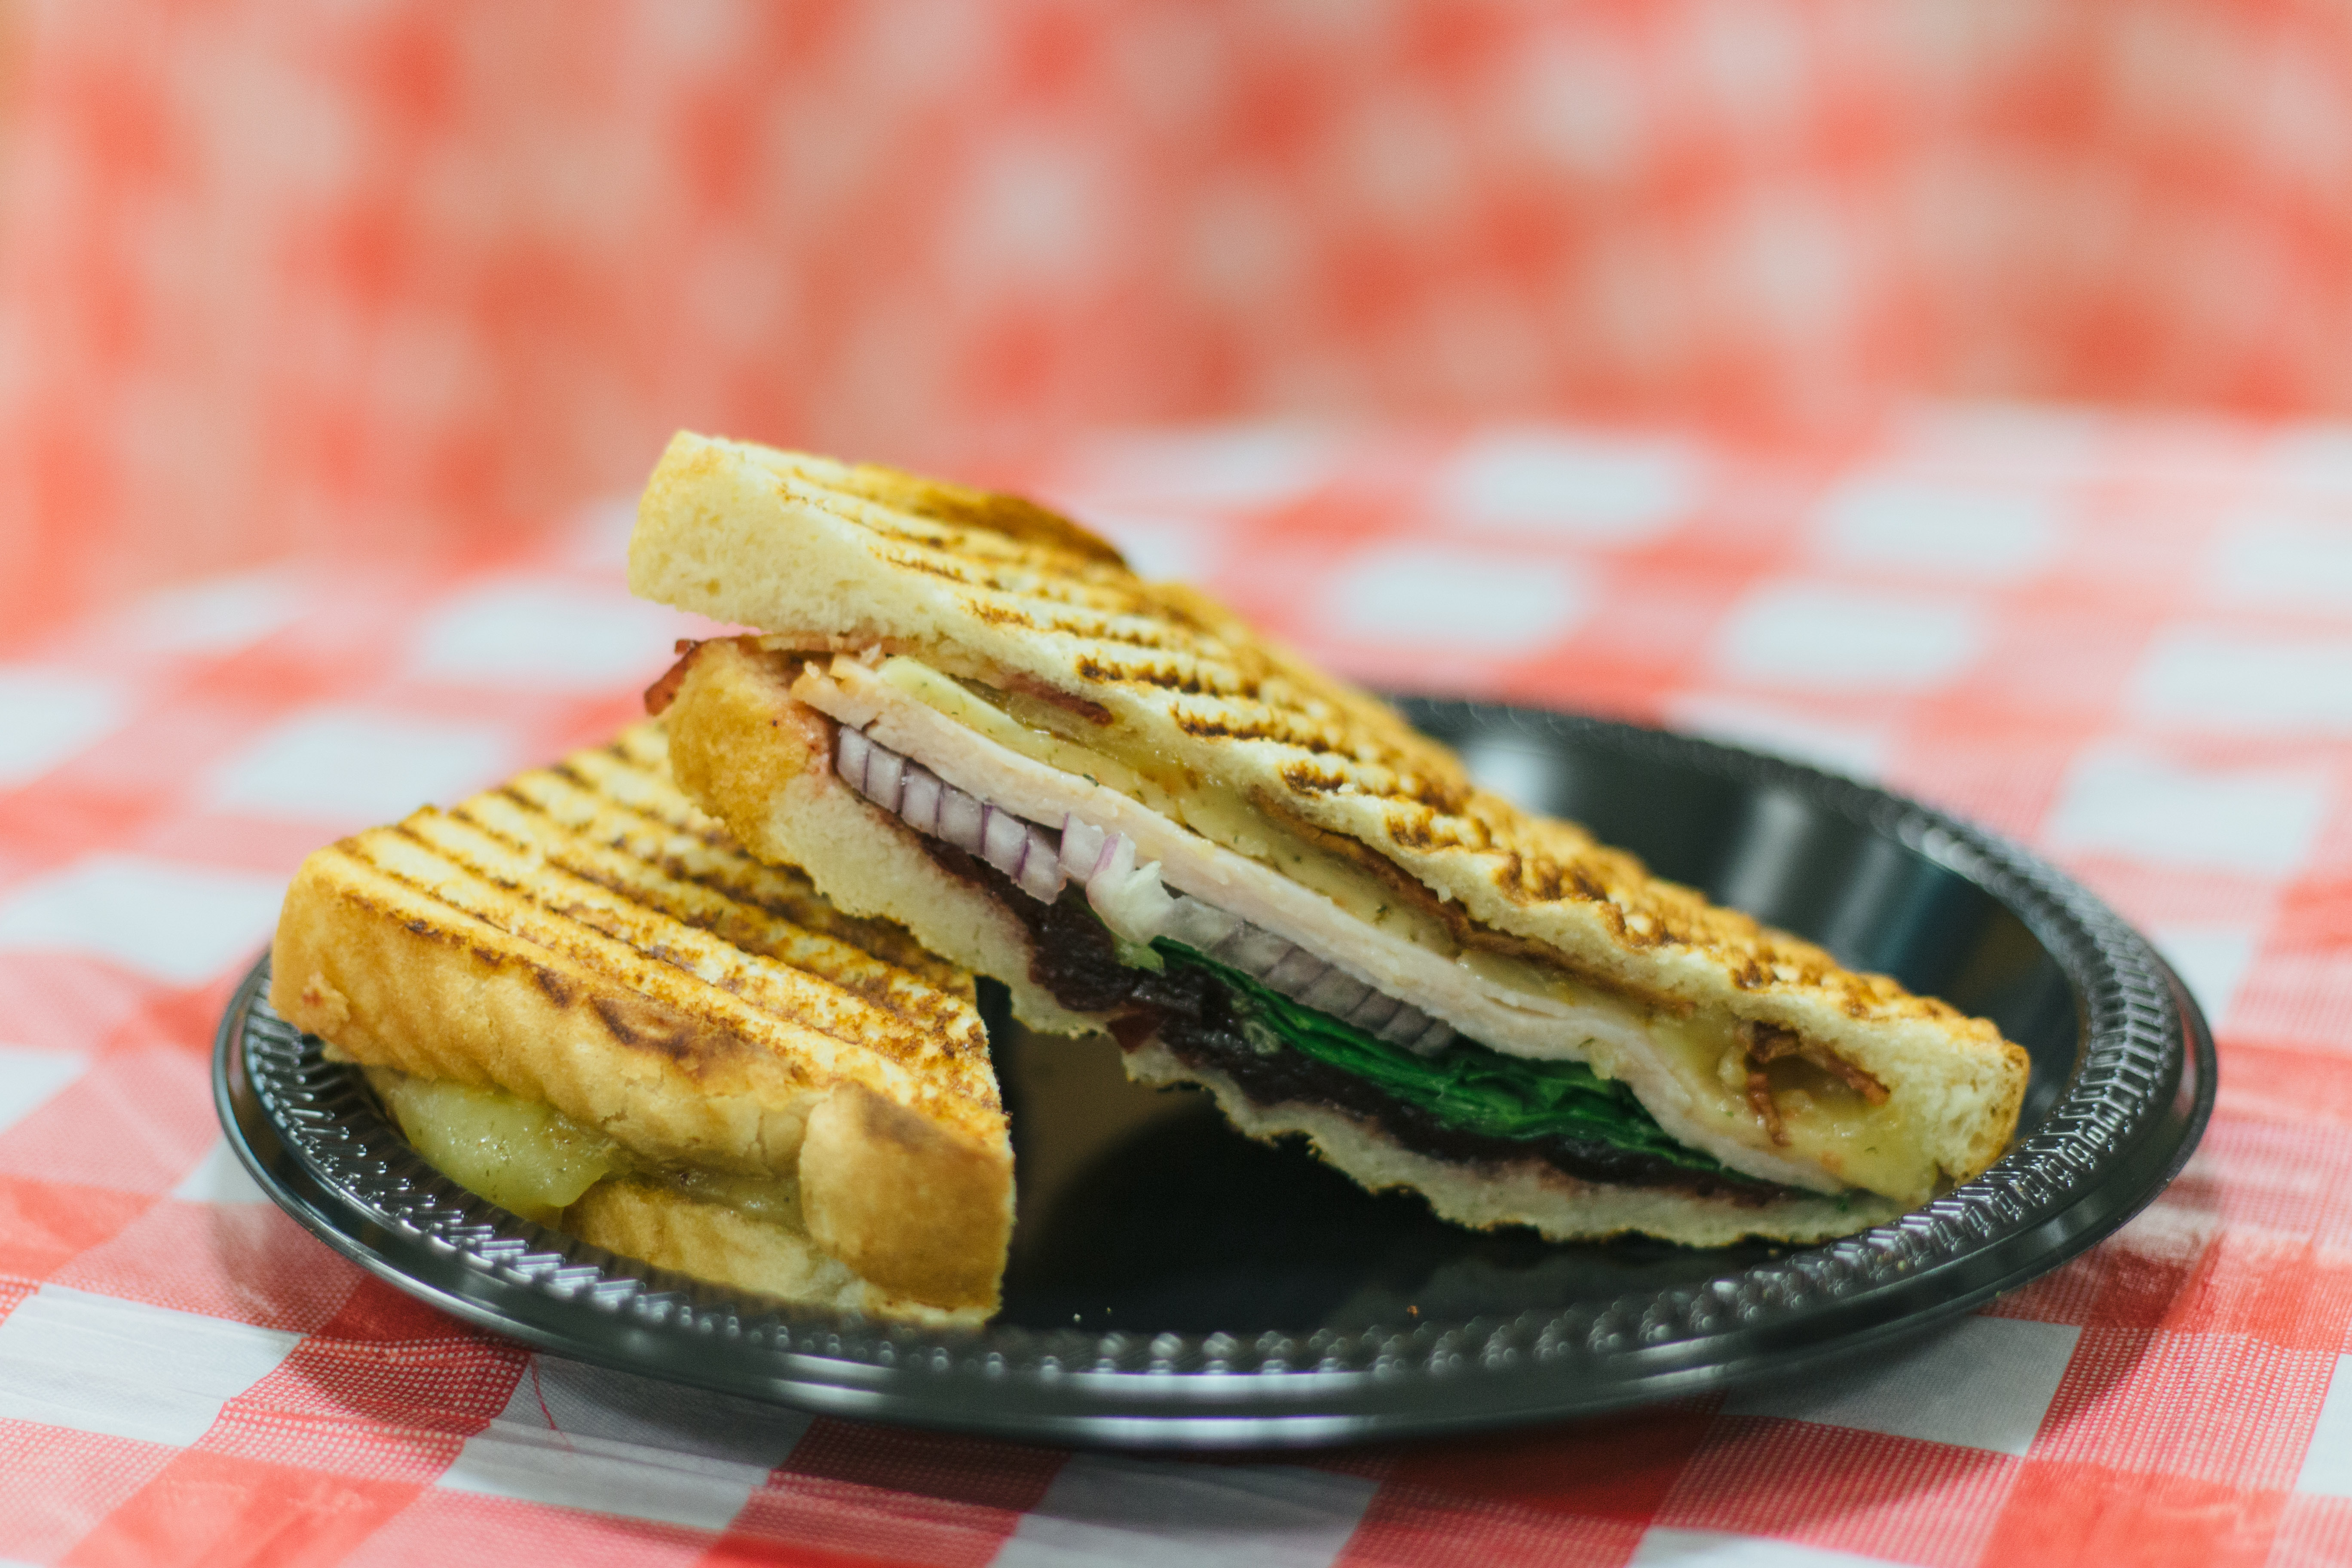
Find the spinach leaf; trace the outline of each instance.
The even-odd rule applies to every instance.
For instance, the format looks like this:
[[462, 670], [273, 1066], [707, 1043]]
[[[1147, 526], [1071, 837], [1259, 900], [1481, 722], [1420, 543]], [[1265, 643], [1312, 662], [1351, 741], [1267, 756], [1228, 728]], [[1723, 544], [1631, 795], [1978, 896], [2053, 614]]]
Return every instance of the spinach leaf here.
[[1529, 1139], [1557, 1135], [1602, 1142], [1701, 1171], [1721, 1171], [1719, 1163], [1673, 1140], [1623, 1084], [1601, 1079], [1581, 1062], [1517, 1058], [1462, 1039], [1426, 1058], [1275, 992], [1253, 978], [1178, 942], [1160, 938], [1151, 945], [1167, 962], [1206, 971], [1225, 986], [1244, 1024], [1318, 1061], [1372, 1081], [1391, 1095], [1471, 1131], [1507, 1138]]

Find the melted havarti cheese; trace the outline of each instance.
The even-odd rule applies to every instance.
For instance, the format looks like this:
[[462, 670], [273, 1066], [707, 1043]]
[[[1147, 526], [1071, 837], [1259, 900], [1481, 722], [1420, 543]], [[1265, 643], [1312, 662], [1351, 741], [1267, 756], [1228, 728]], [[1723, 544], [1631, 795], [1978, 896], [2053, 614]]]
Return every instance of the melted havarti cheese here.
[[478, 1195], [541, 1225], [559, 1225], [562, 1212], [604, 1177], [625, 1175], [657, 1181], [692, 1199], [720, 1205], [796, 1231], [804, 1229], [797, 1180], [731, 1173], [694, 1168], [646, 1170], [612, 1140], [547, 1105], [495, 1089], [415, 1076], [384, 1067], [370, 1067], [366, 1078], [414, 1149], [437, 1170]]
[[[1844, 1080], [1797, 1058], [1783, 1058], [1763, 1068], [1780, 1125], [1780, 1153], [1815, 1163], [1848, 1184], [1918, 1202], [1930, 1194], [1919, 1182], [1924, 1159], [1903, 1110], [1891, 1100], [1874, 1107]], [[1709, 1113], [1731, 1122], [1752, 1124], [1760, 1119], [1748, 1098], [1748, 1060], [1731, 1018], [1651, 1016], [1649, 1038], [1672, 1060], [1677, 1079], [1690, 1087]]]
[[546, 1105], [496, 1089], [409, 1075], [390, 1068], [372, 1068], [368, 1079], [417, 1152], [452, 1180], [485, 1199], [538, 1223], [554, 1225], [564, 1208], [623, 1163], [617, 1144]]

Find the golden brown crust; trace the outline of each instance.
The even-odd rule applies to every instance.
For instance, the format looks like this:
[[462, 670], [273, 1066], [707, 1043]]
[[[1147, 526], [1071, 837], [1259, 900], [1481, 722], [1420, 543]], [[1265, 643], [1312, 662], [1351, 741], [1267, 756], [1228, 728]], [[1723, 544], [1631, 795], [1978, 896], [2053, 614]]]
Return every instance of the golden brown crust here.
[[914, 475], [879, 464], [833, 465], [829, 479], [844, 491], [908, 514], [965, 529], [978, 529], [1025, 545], [1125, 568], [1125, 561], [1114, 545], [1073, 521], [1021, 497], [976, 489]]
[[995, 531], [969, 514], [905, 510], [824, 459], [680, 434], [648, 482], [630, 550], [635, 592], [717, 619], [855, 646], [888, 639], [952, 671], [985, 670], [999, 686], [1035, 682], [1096, 702], [1143, 744], [1202, 778], [1374, 853], [1485, 931], [1546, 948], [1568, 968], [1626, 994], [1708, 1008], [1800, 1033], [1901, 1095], [1915, 1089], [1937, 1161], [1955, 1180], [1979, 1172], [2008, 1141], [2023, 1092], [2028, 1059], [1993, 1026], [1883, 977], [1845, 969], [1822, 949], [1651, 875], [1633, 856], [1601, 846], [1576, 825], [1532, 816], [1473, 784], [1458, 758], [1370, 696], [1316, 669], [1197, 590], [1148, 582], [1066, 537]]
[[[743, 857], [676, 792], [657, 730], [645, 725], [614, 746], [525, 774], [445, 813], [429, 809], [312, 854], [289, 886], [273, 950], [272, 1005], [348, 1059], [491, 1088], [547, 1103], [651, 1163], [772, 1176], [812, 1175], [805, 1135], [811, 1116], [839, 1093], [888, 1106], [959, 1152], [951, 1173], [976, 1183], [983, 1204], [1010, 1204], [1011, 1146], [969, 975], [920, 951], [904, 931], [840, 915], [801, 876]], [[887, 1291], [951, 1285], [950, 1310], [993, 1299], [969, 1207], [868, 1205], [832, 1229], [858, 1246], [857, 1273]], [[911, 1189], [927, 1194], [950, 1180], [944, 1164]]]
[[996, 1304], [992, 1291], [983, 1302], [960, 1308], [898, 1294], [860, 1277], [849, 1266], [818, 1247], [805, 1231], [645, 1181], [618, 1178], [600, 1182], [564, 1212], [562, 1227], [594, 1246], [665, 1268], [799, 1305], [933, 1323], [978, 1324]]
[[[809, 1117], [800, 1165], [802, 1202], [811, 1237], [826, 1251], [890, 1290], [946, 1307], [993, 1306], [1013, 1223], [1013, 1171], [998, 1151], [980, 1145], [858, 1086], [844, 1086], [817, 1105]], [[910, 1232], [909, 1215], [921, 1215], [923, 1225]]]
[[790, 1172], [816, 1090], [786, 1057], [752, 1050], [740, 1034], [716, 1027], [702, 1030], [568, 956], [523, 942], [377, 872], [334, 847], [307, 858], [289, 889], [274, 945], [271, 1005], [292, 1024], [328, 1041], [342, 1058], [506, 1091], [547, 1103], [651, 1160], [690, 1160], [749, 1174]]

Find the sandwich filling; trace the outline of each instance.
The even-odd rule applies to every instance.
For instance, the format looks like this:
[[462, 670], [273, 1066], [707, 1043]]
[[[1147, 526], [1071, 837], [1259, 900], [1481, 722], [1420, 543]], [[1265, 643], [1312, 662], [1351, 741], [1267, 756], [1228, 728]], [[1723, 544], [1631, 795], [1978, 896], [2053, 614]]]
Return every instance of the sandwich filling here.
[[549, 1105], [495, 1088], [417, 1076], [379, 1064], [363, 1068], [368, 1083], [413, 1147], [433, 1166], [461, 1186], [517, 1215], [551, 1227], [566, 1226], [566, 1212], [605, 1182], [656, 1186], [691, 1202], [716, 1205], [753, 1220], [806, 1233], [796, 1175], [747, 1174], [689, 1164], [647, 1161], [614, 1139]]
[[[1039, 965], [1074, 972], [1055, 993], [1074, 1009], [1155, 1019], [1163, 1043], [1190, 1065], [1213, 1065], [1256, 1099], [1310, 1096], [1366, 1116], [1407, 1146], [1457, 1158], [1541, 1158], [1575, 1175], [1741, 1192], [1866, 1190], [1911, 1202], [1930, 1195], [1941, 1178], [1877, 1080], [1789, 1031], [1646, 997], [1475, 939], [1454, 910], [1256, 809], [1155, 763], [1077, 700], [992, 688], [907, 655], [875, 651], [804, 664], [793, 694], [839, 723], [833, 763], [843, 781], [954, 858], [1003, 881], [1005, 900], [1034, 929]], [[1067, 908], [1087, 916], [1119, 976], [1075, 975]], [[1114, 1025], [1131, 1046], [1143, 1035]]]

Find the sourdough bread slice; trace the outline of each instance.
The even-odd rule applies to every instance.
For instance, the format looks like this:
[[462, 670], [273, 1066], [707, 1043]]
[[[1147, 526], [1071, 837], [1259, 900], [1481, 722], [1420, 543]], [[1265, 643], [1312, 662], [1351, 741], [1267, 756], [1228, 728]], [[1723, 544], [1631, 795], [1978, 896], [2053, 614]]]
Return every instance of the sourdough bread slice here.
[[[992, 1310], [1012, 1226], [1010, 1139], [969, 974], [930, 955], [900, 929], [843, 916], [798, 873], [746, 858], [675, 789], [659, 727], [643, 724], [607, 747], [527, 773], [445, 812], [430, 808], [312, 854], [290, 885], [273, 949], [272, 1005], [342, 1059], [499, 1091], [551, 1107], [621, 1150], [633, 1180], [699, 1173], [797, 1182], [807, 1245], [853, 1274], [880, 1310], [900, 1299], [930, 1312]], [[833, 1289], [827, 1270], [782, 1267], [761, 1289], [791, 1300]]]

